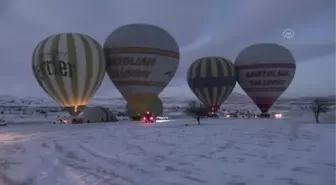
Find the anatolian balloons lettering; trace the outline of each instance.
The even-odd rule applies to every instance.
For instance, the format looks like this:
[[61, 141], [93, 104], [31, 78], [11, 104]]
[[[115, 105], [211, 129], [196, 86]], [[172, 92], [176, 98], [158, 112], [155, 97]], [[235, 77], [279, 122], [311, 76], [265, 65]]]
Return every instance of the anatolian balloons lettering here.
[[280, 45], [271, 43], [262, 43], [250, 46], [240, 52], [235, 61], [235, 66], [237, 73], [237, 78], [238, 82], [242, 88], [255, 103], [264, 115], [267, 115], [268, 111], [274, 103], [288, 87], [294, 78], [296, 67], [295, 60], [291, 52], [286, 48]]
[[[131, 24], [120, 27], [111, 33], [107, 38], [104, 45], [104, 50], [107, 61], [107, 72], [111, 80], [126, 100], [130, 108], [136, 110], [142, 108], [138, 106], [146, 106], [151, 104], [162, 90], [166, 87], [173, 77], [179, 64], [180, 53], [179, 52], [179, 48], [175, 40], [168, 32], [161, 28], [156, 26], [145, 24]], [[139, 103], [140, 99], [142, 103]]]

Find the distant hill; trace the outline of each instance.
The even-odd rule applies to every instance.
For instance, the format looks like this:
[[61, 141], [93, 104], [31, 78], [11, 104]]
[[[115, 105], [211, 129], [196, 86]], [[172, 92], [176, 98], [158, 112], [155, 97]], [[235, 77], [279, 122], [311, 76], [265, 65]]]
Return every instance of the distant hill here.
[[[64, 112], [60, 106], [56, 102], [49, 98], [39, 98], [33, 97], [19, 98], [8, 95], [0, 95], [0, 118], [7, 120], [21, 120], [25, 121], [29, 118], [30, 121], [37, 120], [55, 119], [61, 116], [68, 116], [68, 113]], [[242, 112], [251, 111], [254, 113], [258, 113], [258, 109], [249, 97], [241, 93], [233, 92], [228, 99], [219, 110], [219, 114], [230, 112]], [[188, 102], [192, 100], [197, 100], [196, 97], [192, 98], [172, 97], [160, 97], [163, 103], [164, 109], [164, 115], [177, 117], [180, 116], [185, 116], [185, 109], [188, 105]], [[281, 99], [275, 103], [270, 111], [294, 111], [298, 110], [302, 111], [301, 109], [310, 105], [306, 105], [312, 102], [316, 97], [289, 99]], [[126, 101], [122, 98], [117, 98], [95, 97], [90, 102], [89, 106], [102, 106], [110, 109], [118, 115], [125, 112]], [[325, 98], [335, 99], [335, 96], [328, 96]]]
[[[0, 106], [18, 106], [41, 107], [57, 107], [59, 106], [56, 102], [51, 99], [31, 97], [23, 98], [19, 98], [8, 95], [0, 95]], [[106, 106], [125, 107], [126, 101], [122, 97], [118, 98], [95, 97], [90, 101], [90, 105], [95, 106]], [[160, 97], [165, 107], [169, 107], [176, 106], [183, 107], [187, 105], [189, 101], [193, 100], [197, 100], [197, 98], [187, 98], [189, 99], [178, 97]], [[228, 104], [242, 104], [249, 103], [247, 104], [253, 103], [251, 99], [246, 95], [237, 92], [233, 92], [225, 103]], [[300, 103], [304, 102], [308, 103], [319, 97], [303, 97], [301, 98], [282, 98], [278, 100], [278, 103], [295, 102], [300, 102]], [[332, 102], [335, 102], [336, 97], [335, 95], [333, 95], [322, 97], [325, 98]]]

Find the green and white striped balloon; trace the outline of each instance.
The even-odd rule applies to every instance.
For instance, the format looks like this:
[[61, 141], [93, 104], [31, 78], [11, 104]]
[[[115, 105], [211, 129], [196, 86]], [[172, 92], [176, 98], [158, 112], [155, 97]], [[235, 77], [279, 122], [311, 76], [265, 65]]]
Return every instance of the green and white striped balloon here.
[[35, 77], [38, 83], [46, 93], [65, 108], [73, 116], [78, 115], [87, 104], [99, 87], [104, 77], [106, 65], [103, 50], [100, 44], [92, 38], [84, 34], [72, 33], [61, 33], [49, 37], [40, 42], [34, 50], [32, 58], [32, 69]]

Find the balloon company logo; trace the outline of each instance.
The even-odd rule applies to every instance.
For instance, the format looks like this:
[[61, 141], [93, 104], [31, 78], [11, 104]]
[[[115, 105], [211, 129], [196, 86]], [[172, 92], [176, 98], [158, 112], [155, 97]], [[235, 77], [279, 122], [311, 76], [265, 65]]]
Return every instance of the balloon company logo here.
[[290, 40], [294, 38], [295, 34], [295, 32], [291, 29], [285, 29], [283, 32], [283, 38], [287, 40]]
[[172, 78], [173, 77], [175, 73], [172, 71], [168, 71], [170, 72], [167, 72], [164, 74]]

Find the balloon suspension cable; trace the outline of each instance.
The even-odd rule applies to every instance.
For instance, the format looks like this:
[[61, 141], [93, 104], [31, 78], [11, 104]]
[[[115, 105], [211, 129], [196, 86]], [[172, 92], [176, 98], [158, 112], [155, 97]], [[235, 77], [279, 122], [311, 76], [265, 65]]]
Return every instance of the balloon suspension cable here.
[[76, 105], [72, 106], [64, 107], [65, 110], [72, 116], [77, 116], [82, 112], [85, 107], [85, 105]]

